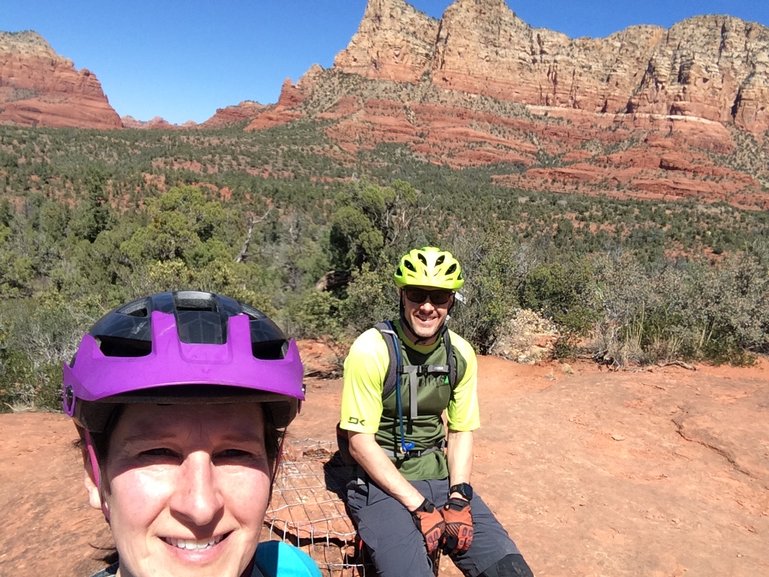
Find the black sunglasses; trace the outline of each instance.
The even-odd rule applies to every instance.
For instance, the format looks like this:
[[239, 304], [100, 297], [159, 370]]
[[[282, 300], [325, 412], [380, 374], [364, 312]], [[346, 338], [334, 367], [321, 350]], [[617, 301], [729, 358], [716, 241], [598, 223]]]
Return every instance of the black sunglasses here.
[[454, 294], [452, 291], [442, 290], [429, 290], [414, 288], [405, 288], [404, 292], [406, 299], [415, 304], [423, 304], [428, 298], [433, 305], [446, 305]]

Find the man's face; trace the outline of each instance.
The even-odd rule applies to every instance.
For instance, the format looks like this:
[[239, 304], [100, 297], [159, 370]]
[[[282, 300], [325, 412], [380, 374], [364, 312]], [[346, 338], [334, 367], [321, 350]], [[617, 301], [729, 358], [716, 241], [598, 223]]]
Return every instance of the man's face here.
[[402, 290], [401, 300], [403, 304], [405, 317], [415, 337], [427, 344], [431, 344], [444, 322], [450, 308], [453, 303], [454, 296], [452, 291], [419, 287], [407, 287]]
[[[209, 405], [127, 405], [111, 436], [105, 467], [104, 504], [120, 559], [120, 577], [240, 576], [248, 566], [255, 551], [268, 501], [270, 477], [263, 430], [263, 414], [261, 405], [254, 403]], [[100, 491], [91, 482], [89, 488], [92, 506], [101, 507]]]

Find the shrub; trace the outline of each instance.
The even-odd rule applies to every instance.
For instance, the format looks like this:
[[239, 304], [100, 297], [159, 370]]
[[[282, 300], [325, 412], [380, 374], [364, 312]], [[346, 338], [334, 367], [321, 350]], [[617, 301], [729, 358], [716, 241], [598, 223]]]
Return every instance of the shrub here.
[[356, 334], [372, 326], [377, 322], [386, 319], [397, 318], [398, 312], [398, 292], [389, 275], [380, 271], [372, 271], [365, 264], [361, 271], [353, 273], [353, 278], [346, 291], [346, 296], [341, 303], [340, 310], [342, 323], [348, 336]]
[[452, 312], [452, 329], [460, 333], [478, 348], [479, 352], [484, 354], [492, 348], [506, 322], [510, 320], [518, 308], [518, 296], [514, 288], [519, 284], [527, 256], [524, 250], [511, 237], [496, 229], [491, 229], [480, 235], [468, 234], [453, 253], [463, 265], [463, 270], [466, 282], [461, 292], [464, 302], [459, 302]]
[[718, 267], [701, 264], [691, 268], [684, 293], [691, 332], [696, 335], [696, 341], [689, 346], [692, 356], [719, 362], [745, 363], [745, 352], [766, 352], [769, 348], [769, 304], [766, 297], [769, 292], [769, 269], [756, 255], [742, 254], [727, 260]]
[[342, 328], [339, 311], [340, 301], [330, 293], [310, 289], [297, 297], [289, 300], [287, 304], [287, 310], [289, 322], [287, 329], [293, 336], [304, 338], [319, 338], [325, 336], [335, 338], [339, 336]]
[[612, 253], [594, 259], [594, 274], [595, 286], [593, 307], [597, 315], [593, 328], [594, 352], [601, 360], [621, 366], [658, 360], [657, 355], [667, 355], [668, 330], [675, 321], [671, 308], [665, 301], [666, 296], [677, 293], [676, 285], [678, 275], [650, 274], [630, 253]]
[[594, 285], [594, 272], [588, 260], [573, 258], [541, 265], [530, 271], [523, 280], [518, 290], [520, 306], [537, 311], [556, 322], [564, 334], [585, 335], [597, 319], [596, 311], [591, 308]]
[[68, 301], [56, 293], [48, 293], [38, 301], [18, 301], [0, 310], [0, 316], [3, 320], [2, 366], [4, 370], [0, 375], [0, 388], [3, 404], [14, 409], [36, 409], [59, 410], [62, 363], [71, 361], [83, 331], [100, 315], [100, 308], [95, 301]]

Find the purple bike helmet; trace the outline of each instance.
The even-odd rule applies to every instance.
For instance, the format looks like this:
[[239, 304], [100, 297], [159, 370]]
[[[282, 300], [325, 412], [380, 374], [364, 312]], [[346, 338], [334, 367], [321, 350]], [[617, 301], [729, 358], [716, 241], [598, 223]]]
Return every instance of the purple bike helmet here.
[[104, 432], [116, 407], [122, 404], [140, 402], [165, 403], [216, 403], [254, 401], [263, 403], [266, 417], [275, 428], [284, 428], [294, 419], [304, 398], [303, 368], [295, 341], [287, 339], [277, 325], [259, 310], [224, 296], [200, 291], [159, 292], [118, 307], [101, 318], [83, 338], [71, 363], [63, 367], [63, 409], [86, 431], [97, 433]]

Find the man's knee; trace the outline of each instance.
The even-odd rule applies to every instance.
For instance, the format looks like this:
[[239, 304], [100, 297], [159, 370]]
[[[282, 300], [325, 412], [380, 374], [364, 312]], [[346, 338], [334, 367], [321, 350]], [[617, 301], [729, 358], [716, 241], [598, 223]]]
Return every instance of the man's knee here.
[[509, 554], [490, 567], [483, 571], [478, 577], [533, 577], [533, 573], [527, 564], [522, 555], [518, 554]]

